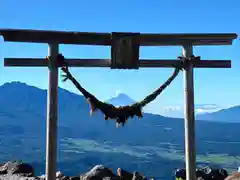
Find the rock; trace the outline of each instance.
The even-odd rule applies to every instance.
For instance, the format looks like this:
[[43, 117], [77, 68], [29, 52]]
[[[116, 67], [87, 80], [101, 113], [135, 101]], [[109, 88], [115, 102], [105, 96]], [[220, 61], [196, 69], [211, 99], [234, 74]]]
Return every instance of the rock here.
[[70, 177], [66, 176], [62, 176], [61, 179], [62, 180], [70, 180]]
[[0, 176], [0, 179], [3, 180], [40, 180], [38, 179], [36, 178], [38, 177], [28, 177], [22, 176], [15, 174], [10, 175], [12, 174], [7, 174], [5, 175]]
[[146, 178], [137, 172], [134, 172], [133, 175], [132, 180], [146, 180]]
[[111, 170], [107, 168], [102, 165], [97, 165], [95, 166], [89, 171], [83, 175], [80, 176], [80, 179], [85, 180], [102, 180], [107, 178], [108, 179], [112, 179], [112, 177], [116, 177], [116, 176]]
[[186, 178], [186, 170], [184, 169], [177, 169], [175, 172], [175, 178], [187, 179]]
[[117, 172], [118, 176], [122, 179], [127, 180], [132, 180], [133, 178], [133, 174], [123, 169], [119, 168], [118, 167]]
[[137, 172], [131, 173], [125, 170], [118, 168], [117, 171], [118, 176], [122, 179], [127, 180], [146, 180], [146, 178], [142, 175]]
[[[67, 176], [64, 176], [64, 174], [62, 172], [58, 171], [56, 173], [56, 179], [60, 180], [64, 180], [71, 179]], [[46, 175], [44, 174], [38, 177], [41, 179], [46, 179]]]
[[[146, 180], [146, 178], [142, 175], [137, 172], [131, 173], [125, 170], [118, 168], [117, 173], [118, 175], [114, 174], [111, 169], [107, 168], [102, 165], [95, 165], [94, 167], [84, 174], [80, 176], [71, 176], [73, 177], [65, 176], [63, 172], [57, 171], [56, 174], [56, 180]], [[1, 166], [0, 164], [0, 180], [44, 180], [46, 179], [46, 175], [44, 174], [40, 176], [34, 177], [34, 169], [28, 164], [20, 162], [14, 161], [10, 161]]]
[[45, 179], [46, 177], [46, 175], [42, 175], [38, 177], [41, 179]]
[[225, 178], [225, 180], [236, 180], [240, 179], [240, 172], [235, 172]]
[[2, 165], [0, 168], [0, 175], [7, 174], [7, 169], [5, 169]]
[[5, 164], [0, 167], [0, 174], [7, 174], [8, 172], [8, 164], [9, 162]]
[[58, 171], [56, 173], [56, 178], [62, 178], [64, 175], [62, 172]]
[[25, 163], [14, 161], [10, 161], [8, 162], [1, 167], [0, 170], [1, 174], [20, 174], [27, 177], [34, 176], [34, 170], [31, 165]]
[[70, 177], [70, 180], [80, 180], [80, 176], [72, 176], [74, 177]]

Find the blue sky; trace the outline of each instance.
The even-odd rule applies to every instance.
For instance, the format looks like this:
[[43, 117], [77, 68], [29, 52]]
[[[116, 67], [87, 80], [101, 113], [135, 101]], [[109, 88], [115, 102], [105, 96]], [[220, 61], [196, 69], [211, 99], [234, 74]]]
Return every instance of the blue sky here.
[[[188, 33], [229, 32], [240, 33], [239, 14], [240, 0], [181, 0], [150, 0], [146, 1], [140, 0], [131, 0], [112, 1], [108, 0], [96, 1], [70, 0], [66, 1], [48, 0], [35, 1], [25, 0], [18, 1], [14, 0], [1, 0], [0, 23], [0, 28], [13, 28], [34, 29], [57, 30], [80, 31], [101, 32], [126, 31], [156, 33]], [[240, 44], [239, 40], [234, 42], [233, 46], [210, 47], [198, 47], [194, 48], [194, 55], [201, 55], [202, 59], [232, 59], [232, 69], [196, 69], [194, 73], [195, 79], [195, 104], [215, 104], [218, 106], [225, 107], [231, 105], [240, 104], [240, 53], [239, 55]], [[118, 92], [124, 92], [134, 99], [139, 100], [159, 86], [171, 73], [172, 69], [142, 69], [138, 71], [130, 70], [126, 71], [92, 68], [71, 68], [72, 73], [81, 81], [82, 85], [103, 100], [113, 96]], [[47, 68], [23, 68], [3, 67], [3, 57], [45, 57], [48, 53], [46, 44], [7, 43], [0, 37], [0, 58], [1, 62], [0, 71], [1, 75], [0, 84], [11, 81], [19, 81], [42, 88], [46, 89], [48, 85], [48, 73]], [[147, 107], [154, 112], [162, 111], [164, 107], [174, 107], [182, 106], [183, 102], [183, 78], [181, 73], [168, 89], [152, 103]], [[110, 58], [110, 48], [104, 47], [96, 47], [69, 45], [61, 45], [60, 51], [68, 58]], [[181, 53], [181, 47], [149, 47], [147, 48], [141, 48], [140, 54], [141, 58], [174, 58]], [[73, 92], [77, 92], [73, 85], [59, 81], [60, 86]]]

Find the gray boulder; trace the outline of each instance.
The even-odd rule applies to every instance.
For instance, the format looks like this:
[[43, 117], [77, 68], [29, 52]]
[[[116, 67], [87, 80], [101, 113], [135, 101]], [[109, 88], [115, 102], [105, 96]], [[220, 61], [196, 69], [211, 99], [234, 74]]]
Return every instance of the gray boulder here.
[[19, 162], [17, 161], [10, 161], [6, 163], [0, 167], [0, 174], [16, 174], [27, 177], [31, 177], [35, 176], [34, 170], [32, 166], [26, 163]]
[[107, 168], [102, 165], [95, 165], [92, 169], [83, 175], [80, 176], [80, 179], [83, 180], [101, 180], [106, 179], [104, 180], [110, 179], [108, 180], [116, 179], [117, 177], [111, 170]]

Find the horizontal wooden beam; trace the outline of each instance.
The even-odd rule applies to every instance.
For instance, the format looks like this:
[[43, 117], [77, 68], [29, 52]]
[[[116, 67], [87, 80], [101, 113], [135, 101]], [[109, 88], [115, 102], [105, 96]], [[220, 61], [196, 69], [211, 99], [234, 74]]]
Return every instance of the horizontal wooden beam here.
[[[4, 38], [5, 41], [20, 42], [50, 43], [67, 44], [75, 44], [98, 45], [105, 45], [110, 46], [112, 39], [112, 33], [105, 33], [83, 32], [58, 31], [35, 30], [27, 29], [0, 29], [0, 33]], [[158, 46], [179, 45], [177, 46], [183, 45], [187, 43], [194, 45], [231, 45], [233, 40], [237, 38], [237, 33], [205, 33], [177, 34], [179, 33], [171, 34], [158, 34], [140, 33], [139, 38], [139, 44], [142, 46]]]
[[[48, 66], [48, 61], [44, 59], [38, 58], [5, 58], [4, 61], [4, 66], [25, 67], [44, 67]], [[107, 59], [66, 59], [67, 64], [68, 63], [69, 67], [110, 67], [111, 65], [111, 60]], [[139, 67], [144, 68], [161, 68], [159, 67], [165, 68], [169, 68], [174, 67], [179, 64], [179, 60], [170, 60], [172, 59], [164, 60], [157, 60], [143, 59], [139, 61]], [[231, 60], [199, 60], [197, 61], [193, 61], [193, 63], [194, 67], [199, 68], [231, 68]]]
[[[192, 61], [193, 65], [193, 67], [198, 68], [231, 68], [231, 60], [199, 60], [197, 61]], [[175, 67], [179, 62], [179, 60], [172, 60], [168, 59], [170, 60], [140, 60], [140, 67], [151, 68], [156, 68], [160, 67], [167, 68]]]
[[[48, 62], [46, 59], [38, 58], [5, 58], [4, 61], [4, 66], [15, 66], [34, 67], [43, 67], [48, 66]], [[66, 59], [66, 63], [67, 62], [69, 67], [110, 67], [110, 60], [106, 59]]]
[[187, 44], [191, 44], [194, 46], [214, 45], [232, 45], [233, 40], [237, 38], [237, 34], [232, 33], [226, 34], [220, 34], [216, 33], [214, 34], [210, 34], [204, 33], [206, 34], [142, 34], [139, 38], [140, 40], [140, 44], [143, 46], [179, 46]]
[[54, 31], [38, 30], [12, 29], [0, 29], [0, 35], [2, 35], [3, 36], [5, 41], [16, 42], [23, 42], [44, 43], [48, 43], [69, 44], [78, 44], [97, 45], [110, 45], [111, 35], [112, 34], [106, 33], [82, 32], [74, 32]]

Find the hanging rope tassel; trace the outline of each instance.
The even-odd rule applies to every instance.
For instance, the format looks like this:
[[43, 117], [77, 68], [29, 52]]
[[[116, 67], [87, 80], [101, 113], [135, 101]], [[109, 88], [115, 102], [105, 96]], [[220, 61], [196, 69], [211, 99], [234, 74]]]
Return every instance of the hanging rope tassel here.
[[[172, 75], [157, 89], [152, 93], [139, 102], [137, 102], [131, 105], [116, 107], [114, 105], [103, 102], [99, 100], [93, 95], [82, 87], [78, 81], [73, 77], [68, 68], [68, 66], [63, 55], [59, 54], [58, 57], [59, 65], [64, 73], [66, 74], [61, 75], [64, 77], [63, 81], [70, 80], [75, 86], [83, 95], [86, 99], [90, 105], [90, 115], [94, 112], [98, 110], [100, 110], [104, 115], [104, 119], [107, 120], [109, 119], [116, 120], [116, 125], [118, 128], [121, 124], [123, 126], [130, 117], [132, 118], [136, 115], [139, 119], [143, 117], [142, 108], [146, 105], [151, 102], [165, 90], [167, 86], [169, 86], [174, 79], [176, 78], [183, 66], [184, 61], [179, 61], [179, 66], [175, 67], [175, 69]], [[49, 59], [49, 57], [46, 58]]]

